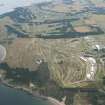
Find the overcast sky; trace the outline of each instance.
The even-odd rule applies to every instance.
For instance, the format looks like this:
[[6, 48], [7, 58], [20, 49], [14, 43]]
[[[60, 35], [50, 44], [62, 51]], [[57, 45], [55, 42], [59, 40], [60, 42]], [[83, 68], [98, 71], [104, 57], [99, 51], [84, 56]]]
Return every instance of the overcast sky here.
[[12, 9], [19, 6], [24, 6], [29, 5], [33, 3], [36, 3], [46, 1], [52, 1], [50, 0], [0, 0], [0, 14], [10, 11], [14, 10]]

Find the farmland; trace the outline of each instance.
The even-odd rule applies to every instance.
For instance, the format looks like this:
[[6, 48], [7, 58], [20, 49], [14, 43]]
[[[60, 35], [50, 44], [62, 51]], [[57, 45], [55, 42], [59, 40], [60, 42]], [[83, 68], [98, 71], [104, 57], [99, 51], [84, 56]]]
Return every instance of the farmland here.
[[[104, 23], [105, 17], [105, 2], [102, 0], [79, 0], [66, 4], [61, 0], [59, 1], [35, 4], [25, 7], [20, 7], [9, 13], [6, 13], [0, 16], [0, 44], [5, 47], [7, 52], [6, 57], [0, 65], [0, 75], [5, 82], [14, 86], [18, 86], [43, 93], [45, 95], [52, 96], [61, 99], [61, 90], [64, 89], [63, 91], [68, 90], [72, 91], [72, 89], [77, 91], [83, 89], [92, 89], [92, 91], [95, 89], [105, 91], [105, 21]], [[72, 105], [78, 105], [76, 101]], [[73, 97], [78, 99], [78, 95]], [[93, 96], [90, 94], [88, 94], [88, 97]], [[66, 94], [67, 98], [71, 96]], [[85, 96], [83, 103], [87, 98]], [[93, 95], [96, 97], [98, 93]], [[100, 104], [92, 104], [95, 105], [102, 105]], [[88, 103], [88, 100], [85, 102]], [[74, 95], [74, 93], [70, 92]], [[51, 91], [54, 90], [55, 92]], [[81, 94], [80, 95], [82, 98]]]

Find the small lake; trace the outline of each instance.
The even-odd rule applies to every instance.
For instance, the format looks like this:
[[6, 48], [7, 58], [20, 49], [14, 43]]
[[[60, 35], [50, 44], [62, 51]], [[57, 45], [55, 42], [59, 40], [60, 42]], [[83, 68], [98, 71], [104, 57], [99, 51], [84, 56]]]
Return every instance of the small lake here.
[[45, 100], [40, 99], [33, 97], [30, 95], [29, 95], [26, 93], [22, 91], [11, 88], [5, 86], [0, 84], [0, 105], [49, 105], [49, 103]]

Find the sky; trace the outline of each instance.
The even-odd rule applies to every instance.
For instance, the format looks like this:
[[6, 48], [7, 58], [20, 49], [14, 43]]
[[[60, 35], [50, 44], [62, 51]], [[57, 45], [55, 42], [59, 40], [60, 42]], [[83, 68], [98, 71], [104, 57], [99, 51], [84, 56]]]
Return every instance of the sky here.
[[25, 6], [33, 4], [31, 3], [36, 3], [46, 1], [52, 1], [50, 0], [0, 0], [0, 14], [1, 14], [11, 11], [15, 8], [21, 6]]

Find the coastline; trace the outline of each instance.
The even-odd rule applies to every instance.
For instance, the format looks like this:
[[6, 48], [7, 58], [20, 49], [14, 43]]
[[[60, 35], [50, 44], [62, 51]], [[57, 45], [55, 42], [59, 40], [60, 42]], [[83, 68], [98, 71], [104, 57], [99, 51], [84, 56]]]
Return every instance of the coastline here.
[[47, 102], [52, 104], [50, 105], [65, 105], [65, 104], [62, 100], [61, 102], [58, 100], [52, 97], [45, 96], [38, 93], [34, 91], [34, 92], [31, 90], [27, 88], [19, 86], [15, 86], [10, 84], [3, 80], [0, 80], [0, 82], [1, 84], [10, 88], [11, 88], [22, 91], [28, 94], [29, 95], [30, 95], [35, 98], [41, 99], [47, 101], [49, 101]]

